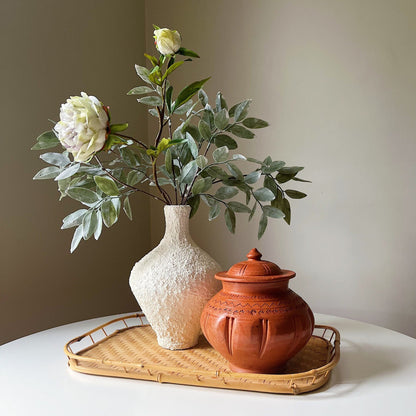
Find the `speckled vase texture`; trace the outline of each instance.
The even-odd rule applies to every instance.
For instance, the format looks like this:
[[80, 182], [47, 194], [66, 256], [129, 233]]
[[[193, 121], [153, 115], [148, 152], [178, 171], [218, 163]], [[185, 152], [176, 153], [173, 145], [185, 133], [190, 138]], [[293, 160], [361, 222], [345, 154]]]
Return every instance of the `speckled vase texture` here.
[[205, 305], [212, 296], [220, 290], [221, 286], [220, 282], [214, 278], [215, 274], [221, 270], [220, 265], [214, 260], [192, 240], [189, 231], [189, 220], [190, 206], [168, 205], [164, 207], [166, 226], [165, 234], [158, 246], [136, 263], [131, 272], [130, 279], [130, 285], [133, 293], [152, 327], [156, 333], [159, 345], [164, 348], [172, 350], [191, 348], [197, 344], [201, 333], [200, 322], [200, 316]]

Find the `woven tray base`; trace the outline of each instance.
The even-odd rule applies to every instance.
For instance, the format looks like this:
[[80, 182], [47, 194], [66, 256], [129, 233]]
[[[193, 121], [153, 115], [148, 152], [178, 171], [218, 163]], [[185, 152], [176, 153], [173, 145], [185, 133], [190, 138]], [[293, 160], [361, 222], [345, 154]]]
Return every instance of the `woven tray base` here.
[[[328, 381], [332, 369], [339, 360], [339, 334], [336, 329], [323, 326], [316, 326], [314, 334], [304, 349], [289, 361], [281, 374], [246, 374], [230, 372], [226, 360], [209, 345], [205, 338], [201, 336], [199, 344], [192, 349], [176, 351], [167, 350], [158, 346], [155, 334], [149, 325], [144, 324], [144, 315], [136, 314], [112, 321], [87, 333], [69, 342], [64, 348], [69, 360], [69, 365], [73, 370], [90, 374], [131, 378], [190, 385], [279, 393], [287, 393], [296, 394], [314, 390], [320, 387]], [[92, 344], [74, 354], [72, 347], [86, 338]], [[106, 327], [116, 323], [122, 323], [126, 327], [107, 335]], [[136, 318], [140, 320], [139, 325], [129, 327], [125, 321]], [[105, 336], [100, 340], [96, 338], [101, 330]]]

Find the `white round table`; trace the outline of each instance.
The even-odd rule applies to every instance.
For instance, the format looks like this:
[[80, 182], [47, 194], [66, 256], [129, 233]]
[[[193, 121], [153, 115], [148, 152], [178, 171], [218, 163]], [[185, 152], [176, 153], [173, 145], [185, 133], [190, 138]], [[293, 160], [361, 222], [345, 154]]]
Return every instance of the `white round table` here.
[[62, 326], [31, 335], [0, 346], [0, 415], [5, 416], [23, 415], [28, 416], [101, 415], [181, 416], [256, 415], [348, 415], [416, 415], [416, 339], [373, 325], [328, 315], [316, 314], [316, 323], [335, 327], [341, 332], [341, 360], [335, 368], [328, 384], [314, 392], [296, 396], [205, 388], [81, 374], [69, 369], [63, 347], [69, 340], [121, 315], [93, 319]]

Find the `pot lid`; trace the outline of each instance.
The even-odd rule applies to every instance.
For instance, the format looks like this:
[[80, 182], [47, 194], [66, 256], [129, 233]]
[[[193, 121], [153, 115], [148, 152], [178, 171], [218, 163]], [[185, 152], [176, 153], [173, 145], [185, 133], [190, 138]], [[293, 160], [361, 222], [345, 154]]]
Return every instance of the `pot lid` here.
[[279, 279], [288, 279], [295, 276], [295, 272], [281, 269], [278, 265], [272, 262], [264, 260], [261, 260], [262, 254], [254, 247], [247, 255], [247, 260], [237, 263], [230, 267], [228, 271], [217, 273], [216, 278], [220, 280], [224, 280], [244, 282], [254, 282], [267, 281]]

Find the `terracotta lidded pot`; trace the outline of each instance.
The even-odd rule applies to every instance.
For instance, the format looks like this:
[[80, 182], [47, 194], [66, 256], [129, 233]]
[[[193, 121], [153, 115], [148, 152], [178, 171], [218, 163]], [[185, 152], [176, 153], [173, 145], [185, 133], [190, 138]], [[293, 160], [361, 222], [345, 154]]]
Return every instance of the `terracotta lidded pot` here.
[[236, 372], [259, 373], [276, 373], [282, 370], [283, 365], [305, 346], [312, 334], [314, 326], [314, 316], [306, 302], [288, 287], [289, 280], [296, 275], [294, 271], [284, 270], [272, 262], [261, 260], [261, 253], [253, 248], [247, 255], [248, 260], [235, 264], [226, 272], [217, 273], [215, 277], [222, 281], [223, 289], [219, 292], [206, 304], [201, 317], [201, 326], [204, 334], [208, 341], [222, 356], [228, 360], [230, 369]]

